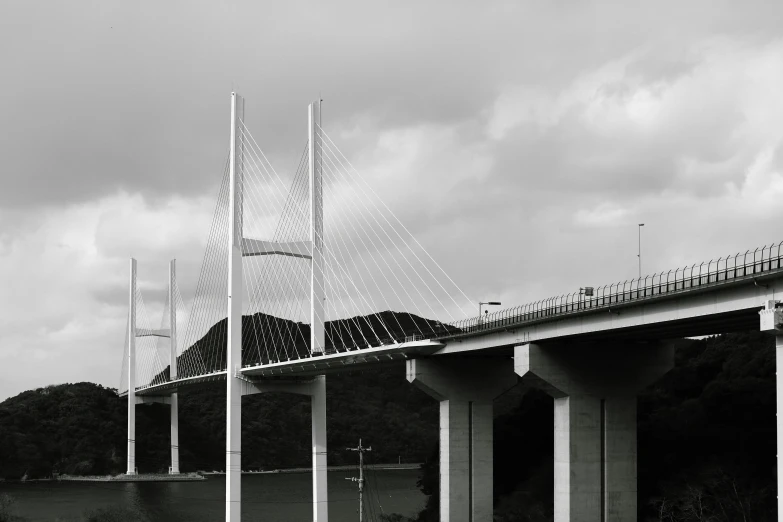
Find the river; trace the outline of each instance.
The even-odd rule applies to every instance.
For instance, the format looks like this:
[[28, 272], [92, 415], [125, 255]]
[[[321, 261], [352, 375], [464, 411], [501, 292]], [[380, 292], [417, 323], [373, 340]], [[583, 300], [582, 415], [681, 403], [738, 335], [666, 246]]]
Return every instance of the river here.
[[[225, 476], [213, 474], [204, 481], [192, 482], [129, 483], [89, 482], [0, 483], [0, 494], [7, 493], [15, 498], [12, 512], [35, 522], [80, 522], [86, 511], [120, 505], [142, 512], [150, 521], [199, 522], [224, 520]], [[242, 475], [243, 522], [291, 522], [312, 520], [311, 493], [311, 475], [304, 473]], [[376, 520], [380, 513], [399, 513], [411, 517], [424, 507], [425, 497], [416, 486], [418, 470], [380, 470], [366, 472], [365, 509], [365, 520]], [[349, 471], [331, 471], [328, 476], [330, 520], [334, 522], [350, 522], [358, 519], [358, 495], [356, 483], [345, 479], [357, 473]]]

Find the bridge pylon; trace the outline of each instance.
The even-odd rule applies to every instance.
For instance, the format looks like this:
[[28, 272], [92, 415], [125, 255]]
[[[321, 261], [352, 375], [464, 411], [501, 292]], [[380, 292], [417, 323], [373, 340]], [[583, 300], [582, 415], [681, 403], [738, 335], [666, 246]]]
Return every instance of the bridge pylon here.
[[176, 289], [176, 260], [170, 261], [168, 298], [169, 318], [170, 326], [166, 329], [139, 329], [137, 323], [137, 261], [131, 257], [130, 262], [129, 293], [128, 338], [127, 352], [128, 356], [127, 366], [128, 390], [127, 395], [128, 413], [127, 434], [127, 475], [138, 475], [135, 444], [136, 439], [135, 406], [139, 404], [161, 403], [170, 404], [171, 426], [170, 434], [171, 462], [169, 469], [169, 474], [179, 474], [178, 419], [178, 393], [173, 393], [169, 396], [136, 396], [136, 367], [137, 363], [136, 350], [136, 339], [140, 337], [161, 337], [170, 339], [170, 380], [175, 380], [177, 376]]
[[128, 335], [128, 362], [127, 366], [128, 376], [128, 386], [127, 403], [128, 411], [127, 434], [127, 466], [126, 475], [137, 475], [135, 444], [135, 407], [136, 403], [135, 392], [135, 378], [136, 370], [135, 366], [136, 354], [136, 283], [137, 263], [135, 259], [131, 258], [130, 263], [129, 296]]
[[[241, 399], [245, 395], [269, 391], [270, 387], [262, 382], [249, 382], [242, 374], [242, 325], [243, 257], [265, 255], [292, 255], [291, 244], [276, 243], [243, 237], [243, 185], [245, 140], [242, 129], [244, 116], [244, 99], [236, 93], [232, 93], [229, 171], [229, 233], [227, 321], [227, 379], [226, 454], [226, 522], [237, 522], [241, 520]], [[310, 278], [311, 324], [310, 349], [313, 356], [323, 355], [325, 351], [325, 304], [322, 163], [320, 120], [320, 100], [308, 106], [308, 127], [310, 235], [309, 245], [296, 245], [297, 256], [310, 260]], [[313, 521], [328, 522], [326, 415], [325, 376], [318, 376], [307, 381], [275, 382], [275, 390], [309, 395], [311, 399], [312, 429], [312, 461]]]
[[229, 232], [228, 259], [227, 331], [226, 414], [226, 490], [225, 521], [230, 522], [241, 521], [241, 380], [238, 373], [242, 365], [241, 357], [242, 335], [242, 291], [243, 285], [242, 262], [242, 195], [243, 173], [242, 167], [243, 149], [241, 127], [244, 111], [244, 99], [236, 93], [232, 93], [231, 104], [230, 156], [229, 163]]

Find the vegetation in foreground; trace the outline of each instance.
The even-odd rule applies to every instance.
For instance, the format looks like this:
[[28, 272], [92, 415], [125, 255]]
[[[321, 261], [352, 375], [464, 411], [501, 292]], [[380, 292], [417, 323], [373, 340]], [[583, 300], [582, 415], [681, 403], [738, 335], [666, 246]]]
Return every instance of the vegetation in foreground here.
[[[102, 475], [123, 473], [125, 469], [127, 401], [117, 396], [115, 391], [89, 382], [51, 386], [25, 392], [0, 403], [0, 476], [9, 479], [50, 477], [54, 473], [74, 475]], [[328, 460], [331, 465], [355, 464], [356, 455], [343, 449], [355, 445], [360, 437], [373, 442], [375, 462], [421, 462], [427, 457], [437, 438], [437, 403], [404, 379], [404, 366], [397, 365], [380, 370], [330, 376], [327, 385]], [[310, 398], [290, 394], [264, 393], [243, 400], [243, 468], [257, 470], [308, 466], [310, 461]], [[223, 386], [180, 394], [180, 459], [183, 472], [202, 470], [223, 470], [225, 466], [225, 394]], [[155, 404], [137, 407], [137, 464], [140, 473], [166, 473], [169, 465], [169, 406]]]
[[[724, 335], [683, 344], [677, 352], [675, 369], [639, 396], [639, 520], [651, 521], [769, 522], [776, 520], [776, 484], [775, 359], [774, 340], [757, 332]], [[88, 383], [50, 387], [28, 392], [0, 403], [0, 477], [45, 476], [53, 471], [96, 474], [124, 470], [125, 404], [111, 391]], [[409, 461], [426, 460], [417, 485], [428, 496], [427, 505], [415, 520], [421, 522], [438, 520], [437, 403], [405, 382], [401, 366], [328, 378], [329, 463], [354, 463], [341, 449], [354, 444], [360, 436], [377, 451], [376, 461], [396, 461], [397, 454]], [[552, 520], [553, 416], [552, 400], [541, 392], [517, 387], [495, 401], [495, 522], [540, 522]], [[291, 467], [307, 465], [309, 457], [309, 403], [294, 396], [264, 394], [243, 404], [243, 435], [254, 450], [245, 454], [249, 467]], [[224, 399], [221, 390], [205, 390], [183, 397], [181, 409], [182, 462], [190, 469], [222, 469], [224, 444]], [[168, 409], [155, 405], [138, 409], [139, 441], [140, 470], [163, 471], [168, 464]], [[108, 521], [141, 520], [137, 514], [120, 510], [85, 514], [85, 520]], [[0, 496], [0, 522], [12, 519], [12, 505], [4, 505]], [[385, 522], [409, 522], [398, 515], [386, 515]]]

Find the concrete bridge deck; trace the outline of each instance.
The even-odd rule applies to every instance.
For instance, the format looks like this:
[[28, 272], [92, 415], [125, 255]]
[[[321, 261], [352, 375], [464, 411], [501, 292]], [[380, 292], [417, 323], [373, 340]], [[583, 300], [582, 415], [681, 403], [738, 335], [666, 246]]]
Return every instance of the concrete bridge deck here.
[[[511, 355], [514, 346], [525, 343], [556, 340], [567, 341], [638, 341], [698, 336], [756, 329], [764, 301], [783, 296], [783, 267], [768, 266], [732, 277], [710, 274], [693, 278], [688, 285], [664, 282], [641, 289], [622, 291], [574, 303], [560, 303], [550, 300], [551, 304], [534, 310], [512, 309], [494, 314], [480, 323], [474, 319], [437, 338], [381, 346], [306, 358], [242, 367], [239, 373], [251, 380], [281, 377], [304, 377], [351, 370], [419, 357], [487, 350], [499, 351]], [[136, 395], [163, 396], [205, 386], [217, 381], [225, 382], [226, 371], [210, 373], [137, 388]]]

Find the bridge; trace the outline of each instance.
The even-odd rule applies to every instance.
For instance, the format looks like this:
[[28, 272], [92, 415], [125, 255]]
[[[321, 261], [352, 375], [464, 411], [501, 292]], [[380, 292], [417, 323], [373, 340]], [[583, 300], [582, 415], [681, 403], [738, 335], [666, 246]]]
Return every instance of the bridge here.
[[[120, 392], [128, 401], [127, 474], [135, 475], [135, 405], [156, 402], [171, 405], [171, 474], [179, 473], [178, 430], [178, 394], [201, 386], [226, 386], [226, 521], [240, 521], [241, 493], [241, 397], [278, 390], [310, 396], [312, 417], [313, 521], [328, 521], [325, 388], [327, 374], [405, 361], [407, 380], [440, 402], [440, 497], [441, 521], [492, 521], [492, 400], [521, 380], [544, 390], [555, 398], [555, 521], [636, 521], [636, 393], [672, 368], [675, 339], [759, 328], [776, 335], [778, 354], [783, 353], [783, 242], [633, 280], [593, 288], [483, 315], [469, 312], [474, 305], [370, 187], [321, 126], [319, 101], [309, 105], [306, 146], [289, 184], [279, 176], [245, 124], [243, 98], [232, 93], [229, 151], [192, 307], [186, 309], [177, 284], [175, 260], [170, 263], [168, 294], [161, 322], [151, 324], [137, 280], [136, 260], [130, 262], [129, 305]], [[783, 448], [783, 430], [778, 429], [778, 449]], [[778, 379], [778, 396], [783, 388], [783, 373]]]

